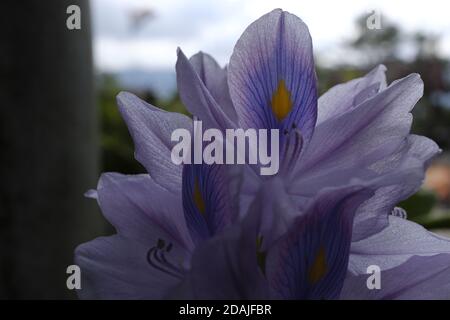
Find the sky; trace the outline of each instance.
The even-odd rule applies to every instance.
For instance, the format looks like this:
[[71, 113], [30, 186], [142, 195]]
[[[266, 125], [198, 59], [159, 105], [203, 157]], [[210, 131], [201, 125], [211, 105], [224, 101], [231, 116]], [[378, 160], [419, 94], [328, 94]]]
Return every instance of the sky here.
[[[94, 43], [94, 56], [97, 69], [101, 71], [114, 72], [130, 69], [136, 69], [149, 71], [173, 69], [176, 61], [176, 48], [179, 47], [189, 56], [201, 50], [211, 54], [223, 65], [227, 63], [237, 40], [247, 26], [262, 15], [277, 7], [281, 8], [297, 15], [307, 24], [313, 39], [315, 54], [325, 63], [336, 63], [346, 58], [339, 49], [345, 41], [352, 38], [356, 31], [354, 24], [355, 18], [363, 14], [369, 15], [375, 11], [381, 13], [381, 28], [385, 19], [389, 19], [406, 31], [422, 31], [441, 36], [440, 55], [450, 56], [450, 21], [449, 17], [450, 3], [446, 0], [428, 0], [424, 1], [390, 0], [367, 1], [363, 0], [312, 0], [308, 1], [296, 0], [279, 0], [275, 1], [259, 0], [101, 0], [91, 0], [92, 8]], [[131, 19], [140, 14], [141, 19]]]

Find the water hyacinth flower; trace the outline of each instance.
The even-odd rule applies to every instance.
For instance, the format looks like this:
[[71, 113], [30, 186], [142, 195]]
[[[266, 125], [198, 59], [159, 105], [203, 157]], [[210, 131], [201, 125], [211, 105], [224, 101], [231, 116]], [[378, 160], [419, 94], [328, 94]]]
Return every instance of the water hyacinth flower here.
[[[274, 10], [251, 24], [237, 42], [228, 67], [223, 69], [208, 54], [200, 53], [188, 60], [180, 49], [176, 68], [178, 88], [182, 101], [193, 115], [202, 120], [206, 128], [275, 128], [281, 130], [281, 171], [276, 177], [261, 179], [250, 166], [239, 171], [225, 170], [225, 165], [176, 165], [171, 162], [171, 132], [178, 127], [192, 131], [192, 120], [185, 116], [160, 110], [127, 93], [118, 96], [119, 107], [135, 142], [136, 158], [147, 170], [148, 174], [126, 176], [115, 173], [102, 174], [96, 191], [89, 195], [96, 198], [105, 216], [117, 230], [117, 235], [97, 239], [77, 247], [75, 259], [82, 270], [82, 289], [78, 292], [81, 298], [157, 299], [162, 298], [247, 299], [393, 299], [450, 298], [450, 240], [436, 236], [415, 223], [408, 221], [396, 204], [417, 191], [422, 182], [426, 166], [439, 149], [434, 142], [426, 138], [410, 134], [411, 110], [422, 94], [423, 84], [418, 75], [411, 75], [387, 85], [384, 66], [379, 66], [365, 76], [334, 87], [318, 99], [311, 38], [305, 24], [297, 17], [281, 10]], [[371, 264], [381, 268], [381, 290], [368, 290], [366, 269]]]

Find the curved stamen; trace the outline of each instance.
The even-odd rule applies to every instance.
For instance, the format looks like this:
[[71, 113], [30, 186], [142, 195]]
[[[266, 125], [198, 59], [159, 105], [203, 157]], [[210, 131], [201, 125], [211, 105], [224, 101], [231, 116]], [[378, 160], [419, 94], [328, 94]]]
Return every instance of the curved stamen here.
[[173, 271], [182, 275], [183, 274], [183, 270], [167, 260], [164, 254], [164, 252], [159, 251], [160, 255], [158, 256], [156, 252], [155, 254], [155, 258], [157, 261]]
[[149, 249], [147, 256], [147, 260], [150, 265], [154, 268], [160, 271], [177, 278], [181, 279], [184, 274], [183, 270], [167, 260], [165, 256], [164, 249], [167, 253], [173, 248], [171, 243], [166, 247], [163, 240], [158, 240], [157, 245]]
[[286, 139], [283, 146], [281, 158], [282, 167], [281, 170], [285, 172], [289, 172], [293, 167], [298, 159], [302, 150], [303, 145], [303, 141], [300, 131], [296, 130], [293, 124], [293, 131], [286, 133]]

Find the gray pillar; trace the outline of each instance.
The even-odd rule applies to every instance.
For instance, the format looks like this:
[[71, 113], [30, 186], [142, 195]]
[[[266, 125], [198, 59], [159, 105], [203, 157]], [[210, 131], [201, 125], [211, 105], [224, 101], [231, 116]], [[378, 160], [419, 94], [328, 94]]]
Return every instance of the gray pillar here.
[[[95, 186], [98, 175], [98, 130], [94, 97], [92, 54], [89, 14], [89, 2], [85, 0], [29, 0], [25, 1], [7, 0], [1, 3], [0, 17], [0, 126], [0, 298], [68, 298], [76, 296], [66, 288], [66, 267], [73, 262], [73, 251], [76, 245], [92, 238], [102, 232], [103, 221], [94, 201], [83, 198], [84, 191]], [[66, 8], [73, 3], [81, 7], [82, 30], [68, 30], [66, 26]]]

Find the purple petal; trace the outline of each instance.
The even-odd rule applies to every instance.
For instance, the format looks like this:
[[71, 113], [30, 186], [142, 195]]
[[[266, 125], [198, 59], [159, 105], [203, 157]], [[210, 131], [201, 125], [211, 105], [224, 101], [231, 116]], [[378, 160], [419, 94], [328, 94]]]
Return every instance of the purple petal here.
[[119, 234], [135, 240], [143, 244], [150, 244], [154, 243], [156, 238], [171, 239], [181, 246], [188, 250], [192, 249], [192, 243], [184, 220], [181, 202], [181, 194], [173, 195], [154, 182], [149, 175], [123, 175], [115, 173], [106, 173], [101, 176], [98, 186], [98, 202], [106, 219], [114, 226]]
[[[161, 299], [167, 296], [172, 288], [179, 284], [180, 279], [160, 270], [155, 269], [147, 260], [147, 255], [150, 248], [154, 243], [145, 244], [131, 240], [119, 235], [108, 237], [102, 237], [81, 245], [75, 251], [75, 263], [80, 266], [82, 277], [81, 290], [76, 291], [81, 299]], [[186, 260], [186, 253], [174, 248], [166, 258], [176, 263]]]
[[236, 44], [229, 64], [229, 84], [231, 97], [242, 126], [246, 128], [269, 128], [290, 129], [294, 126], [299, 128], [305, 141], [309, 141], [315, 126], [317, 114], [317, 103], [316, 78], [313, 59], [311, 38], [307, 26], [297, 17], [287, 12], [277, 9], [263, 16], [248, 27]]
[[168, 190], [175, 193], [180, 193], [181, 181], [182, 167], [174, 164], [171, 160], [171, 150], [175, 143], [171, 141], [171, 135], [174, 129], [183, 128], [190, 130], [192, 129], [192, 120], [182, 114], [176, 113], [166, 112], [148, 104], [130, 93], [121, 92], [117, 98], [121, 113], [127, 125], [135, 144], [135, 157], [147, 170], [153, 179], [159, 184]]
[[331, 170], [339, 170], [350, 167], [357, 168], [385, 158], [397, 150], [409, 133], [412, 120], [410, 112], [423, 93], [423, 83], [417, 74], [413, 74], [395, 82], [386, 89], [357, 107], [318, 125], [308, 148], [305, 152], [305, 156], [299, 164], [299, 170], [298, 175], [306, 175], [315, 176], [326, 173]]
[[223, 110], [230, 120], [235, 123], [237, 122], [237, 116], [230, 97], [227, 79], [227, 68], [221, 68], [214, 58], [208, 54], [200, 52], [190, 58], [189, 60], [192, 66], [214, 99]]
[[264, 240], [260, 245], [260, 249], [265, 251], [276, 241], [289, 230], [293, 222], [298, 215], [298, 212], [292, 200], [288, 194], [283, 180], [278, 176], [262, 181], [253, 187], [259, 187], [259, 189], [253, 197], [246, 216], [248, 216], [247, 221], [255, 226], [257, 231], [257, 236]]
[[258, 255], [267, 249], [257, 243], [263, 234], [264, 239], [263, 243], [271, 243], [280, 230], [276, 223], [268, 224], [269, 220], [276, 221], [283, 220], [284, 213], [279, 205], [285, 203], [283, 197], [277, 197], [281, 194], [279, 182], [274, 179], [264, 184], [253, 200], [249, 210], [246, 214], [244, 219], [219, 235], [199, 245], [192, 259], [191, 269], [182, 284], [178, 289], [176, 298], [191, 299], [258, 299], [269, 298], [269, 291], [263, 273], [263, 262], [258, 260]]
[[359, 104], [372, 97], [380, 91], [386, 89], [386, 78], [385, 74], [386, 68], [384, 65], [380, 65], [361, 78], [355, 79], [343, 84], [338, 84], [330, 89], [319, 98], [318, 103], [318, 116], [317, 123], [319, 124], [328, 119], [339, 115], [355, 107]]
[[290, 230], [268, 253], [267, 277], [271, 287], [279, 297], [287, 299], [334, 299], [339, 296], [347, 270], [352, 233], [353, 218], [357, 209], [362, 202], [372, 195], [371, 191], [357, 187], [343, 188], [322, 192], [303, 215], [297, 218]]
[[[179, 299], [261, 299], [268, 298], [269, 292], [263, 276], [257, 265], [256, 233], [248, 233], [232, 229], [225, 234], [212, 239], [201, 245], [196, 251], [192, 259], [191, 269], [181, 286], [177, 289], [178, 293], [174, 298]], [[256, 238], [249, 239], [249, 235], [254, 235]]]
[[211, 92], [207, 88], [201, 77], [196, 71], [191, 63], [180, 49], [178, 49], [178, 57], [176, 65], [177, 81], [178, 90], [182, 101], [190, 112], [204, 122], [204, 127], [221, 129], [234, 128], [235, 125], [224, 110], [213, 97]]
[[435, 300], [440, 299], [450, 300], [450, 254], [440, 254], [432, 256], [414, 256], [400, 266], [380, 273], [381, 287], [379, 290], [368, 290], [366, 282], [370, 275], [348, 276], [341, 294], [341, 299], [383, 299], [418, 300], [431, 299]]
[[227, 168], [223, 165], [191, 165], [185, 164], [183, 170], [183, 189], [182, 193], [184, 214], [189, 231], [195, 243], [199, 242], [215, 235], [234, 222], [237, 217], [237, 212], [232, 211], [232, 204], [229, 189], [229, 180], [225, 170]]
[[395, 83], [380, 93], [341, 115], [330, 119], [318, 125], [311, 142], [298, 163], [290, 191], [300, 197], [311, 197], [326, 186], [334, 186], [345, 185], [355, 178], [365, 181], [375, 180], [379, 188], [387, 188], [378, 190], [374, 198], [367, 202], [355, 219], [354, 241], [380, 231], [387, 225], [387, 216], [398, 202], [408, 197], [419, 188], [423, 180], [426, 163], [440, 150], [434, 142], [426, 138], [409, 134], [411, 119], [410, 111], [422, 93], [423, 84], [418, 76], [412, 75]]
[[84, 195], [86, 198], [95, 199], [95, 201], [98, 197], [97, 190], [91, 189], [90, 189], [84, 193]]
[[431, 140], [420, 136], [410, 135], [403, 142], [398, 150], [385, 158], [365, 166], [357, 167], [348, 166], [332, 168], [322, 173], [317, 171], [315, 176], [305, 174], [292, 183], [289, 190], [297, 200], [299, 208], [304, 208], [308, 201], [324, 187], [339, 186], [350, 184], [354, 181], [363, 181], [377, 191], [375, 195], [362, 206], [355, 217], [354, 240], [358, 240], [380, 231], [387, 225], [387, 217], [397, 203], [415, 193], [421, 185], [424, 178], [424, 173], [429, 160], [439, 152], [437, 145]]
[[[375, 170], [375, 172], [383, 177], [379, 180], [383, 184], [388, 185], [377, 190], [374, 196], [361, 206], [355, 218], [353, 240], [357, 241], [369, 236], [380, 231], [387, 226], [388, 220], [388, 216], [399, 202], [406, 199], [419, 190], [425, 176], [425, 171], [428, 163], [440, 150], [436, 144], [431, 140], [422, 136], [410, 135], [406, 140], [403, 148], [389, 158], [385, 159], [373, 164], [371, 168]], [[398, 182], [393, 184], [396, 178]]]
[[394, 216], [389, 216], [389, 226], [382, 230], [382, 231], [363, 240], [352, 243], [349, 267], [350, 272], [357, 274], [365, 273], [366, 268], [370, 265], [378, 265], [382, 270], [392, 268], [401, 264], [414, 255], [430, 255], [442, 253], [450, 253], [450, 239], [438, 236], [428, 231], [421, 226], [413, 222]]

